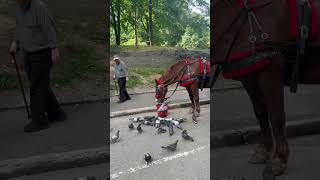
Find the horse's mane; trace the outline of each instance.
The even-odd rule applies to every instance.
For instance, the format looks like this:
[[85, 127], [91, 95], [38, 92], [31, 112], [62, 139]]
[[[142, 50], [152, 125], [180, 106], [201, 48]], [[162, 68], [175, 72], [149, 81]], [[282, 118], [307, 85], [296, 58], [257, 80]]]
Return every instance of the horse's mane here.
[[[183, 68], [185, 67], [185, 62], [182, 60], [181, 60], [176, 63], [171, 65], [160, 78], [161, 82], [165, 84], [166, 84], [171, 80], [177, 77], [178, 74], [176, 73], [181, 73]], [[190, 61], [193, 62], [193, 60]], [[172, 83], [168, 83], [170, 84], [172, 84]], [[182, 67], [179, 67], [180, 66]]]

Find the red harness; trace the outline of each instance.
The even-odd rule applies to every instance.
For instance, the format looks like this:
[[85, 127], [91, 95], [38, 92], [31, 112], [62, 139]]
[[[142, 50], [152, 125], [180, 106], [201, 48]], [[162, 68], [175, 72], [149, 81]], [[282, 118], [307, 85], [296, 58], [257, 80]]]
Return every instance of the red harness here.
[[[268, 58], [263, 58], [265, 59], [257, 60], [257, 61], [246, 66], [235, 70], [226, 72], [226, 71], [223, 70], [223, 76], [227, 79], [236, 78], [245, 75], [249, 73], [254, 72], [264, 67], [270, 63], [268, 62], [270, 62]], [[246, 50], [239, 53], [231, 55], [228, 59], [228, 61], [234, 62], [238, 62], [246, 59], [252, 56], [252, 52], [250, 50]], [[242, 0], [237, 0], [240, 7], [243, 8], [244, 8], [244, 1]], [[248, 0], [248, 3], [251, 4], [255, 4], [256, 2], [256, 0]], [[257, 52], [261, 52], [262, 50], [262, 48], [257, 47], [256, 50]], [[254, 7], [253, 12], [256, 12], [256, 8], [255, 9]]]
[[[290, 35], [294, 40], [298, 38], [299, 34], [299, 20], [297, 0], [287, 0], [288, 2], [289, 13], [290, 21]], [[308, 0], [308, 4], [311, 9], [311, 28], [309, 38], [310, 41], [314, 41], [317, 39], [318, 35], [318, 15], [317, 10], [314, 4], [313, 0]]]

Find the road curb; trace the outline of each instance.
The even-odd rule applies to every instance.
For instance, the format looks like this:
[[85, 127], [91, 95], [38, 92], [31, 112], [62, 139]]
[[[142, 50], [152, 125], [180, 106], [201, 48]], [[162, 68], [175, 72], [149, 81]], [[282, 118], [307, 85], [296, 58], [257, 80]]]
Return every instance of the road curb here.
[[[119, 117], [133, 115], [143, 113], [151, 112], [155, 112], [157, 111], [155, 107], [155, 106], [153, 107], [147, 107], [134, 109], [119, 111], [114, 112], [110, 112], [110, 118], [114, 118]], [[178, 103], [169, 105], [169, 109], [173, 109], [189, 107], [192, 104], [189, 102], [185, 102], [181, 103]], [[200, 103], [200, 105], [210, 104], [210, 99], [205, 99], [207, 100], [202, 100], [198, 103]]]
[[[84, 104], [88, 104], [100, 102], [109, 102], [109, 97], [104, 97], [105, 98], [90, 99], [78, 100], [63, 102], [63, 101], [59, 104], [64, 105], [69, 105]], [[235, 85], [224, 88], [217, 88], [212, 90], [218, 92], [224, 91], [237, 90], [243, 89], [243, 87], [241, 86]], [[0, 112], [3, 111], [13, 110], [18, 109], [25, 109], [25, 105], [21, 104], [20, 105], [16, 105], [10, 106], [0, 107]], [[150, 91], [151, 92], [144, 92], [134, 93], [130, 95], [146, 94], [155, 93]], [[110, 97], [115, 97], [118, 95], [112, 95]], [[180, 89], [180, 91], [183, 91], [185, 89]]]
[[37, 174], [52, 171], [67, 169], [86, 166], [105, 163], [109, 160], [109, 147], [100, 147], [100, 148], [81, 150], [74, 151], [62, 153], [55, 153], [36, 156], [19, 159], [12, 159], [8, 160], [0, 161], [0, 179], [4, 179], [22, 176], [26, 175]]
[[[210, 146], [214, 148], [229, 147], [242, 145], [249, 144], [253, 144], [257, 142], [259, 135], [260, 130], [259, 126], [250, 126], [252, 127], [247, 127], [242, 129], [236, 130], [231, 130], [219, 131], [212, 133], [210, 142]], [[287, 124], [287, 136], [288, 138], [292, 138], [307, 135], [320, 134], [320, 120], [318, 119], [307, 119], [309, 120], [304, 120], [288, 121]]]
[[[230, 85], [230, 86], [222, 88], [214, 88], [213, 91], [225, 91], [232, 90], [240, 89], [244, 88], [240, 85]], [[156, 92], [152, 91], [146, 91], [144, 92], [139, 92], [129, 93], [129, 95], [133, 95], [146, 94], [151, 94]], [[179, 88], [175, 91], [186, 91], [186, 89], [184, 88]], [[112, 95], [109, 96], [111, 97], [115, 97], [120, 96], [116, 94], [112, 94]], [[167, 91], [170, 92], [174, 91], [174, 89], [170, 89], [170, 90]]]
[[[100, 102], [109, 102], [109, 99], [105, 98], [98, 98], [96, 99], [81, 100], [77, 100], [65, 102], [60, 102], [60, 105], [69, 105], [84, 104], [88, 104]], [[25, 109], [25, 105], [16, 105], [12, 106], [0, 107], [0, 112], [3, 111], [18, 109]], [[29, 106], [30, 108], [30, 104], [28, 104]]]

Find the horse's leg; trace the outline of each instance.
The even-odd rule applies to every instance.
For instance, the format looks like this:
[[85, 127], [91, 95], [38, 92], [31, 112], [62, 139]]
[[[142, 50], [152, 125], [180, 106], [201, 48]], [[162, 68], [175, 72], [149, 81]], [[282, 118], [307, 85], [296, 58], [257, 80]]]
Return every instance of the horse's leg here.
[[258, 76], [260, 88], [264, 96], [264, 98], [267, 108], [268, 112], [269, 120], [272, 126], [274, 142], [275, 147], [274, 148], [272, 160], [272, 168], [275, 175], [279, 175], [283, 174], [286, 169], [288, 160], [289, 153], [289, 149], [287, 141], [286, 128], [286, 121], [284, 109], [284, 98], [283, 79], [283, 75], [281, 65], [277, 64], [277, 62], [281, 62], [280, 59], [274, 59], [273, 64], [269, 66]]
[[196, 82], [191, 85], [191, 86], [193, 97], [195, 108], [194, 115], [197, 117], [201, 116], [200, 115], [200, 110], [199, 95], [199, 90], [197, 84], [197, 82]]
[[260, 140], [258, 144], [255, 149], [254, 153], [249, 160], [249, 163], [257, 164], [264, 163], [269, 158], [270, 152], [272, 149], [272, 140], [270, 132], [271, 132], [271, 129], [268, 122], [268, 114], [261, 90], [260, 89], [257, 81], [242, 81], [242, 83], [248, 94], [251, 100], [256, 117], [258, 119], [261, 131], [261, 135]]
[[189, 113], [192, 114], [194, 113], [195, 105], [193, 96], [192, 92], [191, 85], [190, 85], [186, 87], [187, 91], [188, 92], [191, 103], [191, 106], [189, 110]]

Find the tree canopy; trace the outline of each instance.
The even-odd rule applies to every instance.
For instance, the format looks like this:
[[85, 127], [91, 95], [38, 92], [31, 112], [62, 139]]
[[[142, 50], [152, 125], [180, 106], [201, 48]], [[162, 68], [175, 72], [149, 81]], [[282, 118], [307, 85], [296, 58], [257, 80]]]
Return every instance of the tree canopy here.
[[137, 46], [142, 45], [151, 45], [172, 47], [195, 48], [209, 48], [210, 31], [209, 26], [209, 0], [133, 0], [113, 0], [110, 7], [110, 20], [111, 24], [110, 29], [110, 43], [113, 45], [133, 45]]

